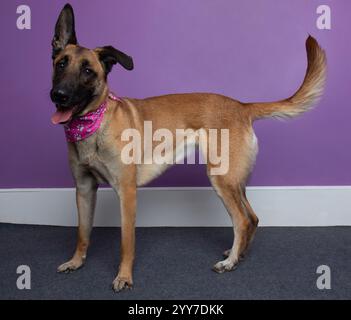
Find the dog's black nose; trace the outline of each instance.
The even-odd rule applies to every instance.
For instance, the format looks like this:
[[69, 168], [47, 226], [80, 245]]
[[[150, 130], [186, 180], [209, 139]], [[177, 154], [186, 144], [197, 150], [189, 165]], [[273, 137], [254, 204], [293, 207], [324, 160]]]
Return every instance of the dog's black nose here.
[[51, 98], [53, 102], [59, 105], [64, 105], [69, 100], [69, 96], [65, 90], [61, 89], [53, 89], [51, 92]]

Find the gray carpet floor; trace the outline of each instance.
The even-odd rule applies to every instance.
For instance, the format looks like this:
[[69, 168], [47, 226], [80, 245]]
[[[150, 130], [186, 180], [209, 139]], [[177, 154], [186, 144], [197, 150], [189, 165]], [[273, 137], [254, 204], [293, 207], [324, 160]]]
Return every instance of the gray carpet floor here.
[[[259, 228], [255, 240], [247, 257], [234, 272], [217, 274], [210, 270], [212, 265], [220, 259], [222, 251], [230, 247], [232, 242], [232, 230], [228, 228], [137, 228], [137, 257], [135, 265], [133, 290], [115, 294], [111, 289], [111, 283], [118, 268], [120, 228], [94, 228], [92, 242], [86, 264], [82, 269], [70, 274], [56, 274], [56, 267], [71, 257], [75, 244], [76, 228], [0, 224], [0, 299], [201, 299], [351, 299], [351, 227], [282, 228], [264, 227]], [[18, 290], [16, 286], [17, 275], [16, 270], [19, 265], [28, 265], [31, 269], [31, 290]], [[331, 270], [331, 290], [319, 290], [316, 285], [317, 274], [316, 270], [319, 265], [328, 265]]]

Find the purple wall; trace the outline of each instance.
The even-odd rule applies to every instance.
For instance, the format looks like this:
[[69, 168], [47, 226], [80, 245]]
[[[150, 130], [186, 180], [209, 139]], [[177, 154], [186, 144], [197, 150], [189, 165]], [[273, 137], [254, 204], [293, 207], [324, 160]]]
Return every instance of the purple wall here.
[[[278, 0], [129, 0], [85, 1], [71, 0], [76, 13], [77, 36], [80, 43], [88, 47], [111, 44], [133, 56], [136, 68], [132, 73], [116, 67], [110, 76], [111, 88], [122, 96], [143, 97], [168, 93], [200, 91], [218, 92], [245, 101], [269, 101], [287, 97], [295, 91], [302, 81], [306, 65], [304, 42], [309, 32], [315, 36], [327, 52], [329, 70], [327, 89], [318, 108], [298, 119], [285, 122], [271, 120], [259, 121], [255, 126], [260, 145], [260, 151], [250, 185], [351, 185], [351, 133], [349, 126], [351, 116], [350, 95], [351, 71], [351, 1], [305, 0], [284, 1]], [[66, 158], [67, 154], [63, 128], [51, 125], [50, 116], [54, 109], [49, 99], [51, 65], [50, 44], [57, 15], [66, 1], [28, 0], [2, 0], [0, 4], [1, 62], [0, 82], [1, 86], [0, 146], [0, 188], [35, 187], [64, 187], [73, 186]], [[153, 184], [159, 186], [203, 186], [209, 184], [202, 166], [187, 165], [173, 168]], [[332, 31], [321, 31], [316, 28], [316, 7], [321, 4], [330, 4], [332, 11]], [[30, 5], [32, 12], [32, 30], [19, 31], [16, 27], [16, 7], [24, 3]]]

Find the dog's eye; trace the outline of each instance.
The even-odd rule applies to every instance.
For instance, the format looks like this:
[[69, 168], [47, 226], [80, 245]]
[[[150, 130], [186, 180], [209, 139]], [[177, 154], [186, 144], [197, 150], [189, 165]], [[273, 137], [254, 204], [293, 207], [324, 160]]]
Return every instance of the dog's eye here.
[[66, 64], [65, 61], [61, 61], [57, 64], [58, 68], [63, 69], [64, 68]]
[[87, 68], [85, 68], [84, 71], [87, 75], [91, 75], [93, 72], [91, 69]]

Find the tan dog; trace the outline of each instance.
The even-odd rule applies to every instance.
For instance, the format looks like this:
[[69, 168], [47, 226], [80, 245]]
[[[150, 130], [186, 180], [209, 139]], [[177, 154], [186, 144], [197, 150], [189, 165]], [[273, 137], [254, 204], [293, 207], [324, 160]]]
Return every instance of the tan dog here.
[[[233, 222], [235, 238], [232, 248], [225, 252], [226, 258], [214, 265], [214, 270], [220, 273], [233, 270], [247, 249], [254, 236], [258, 220], [246, 197], [245, 190], [245, 183], [255, 161], [257, 150], [257, 142], [252, 126], [254, 120], [265, 117], [294, 117], [308, 110], [321, 95], [325, 81], [326, 67], [325, 54], [314, 38], [309, 37], [306, 43], [308, 62], [307, 72], [302, 85], [292, 97], [281, 101], [269, 103], [243, 103], [221, 95], [201, 93], [168, 95], [144, 99], [123, 98], [117, 101], [108, 98], [107, 76], [113, 65], [118, 63], [128, 70], [133, 69], [133, 61], [129, 56], [111, 47], [105, 47], [92, 50], [78, 46], [75, 34], [73, 8], [67, 4], [62, 11], [57, 22], [53, 42], [53, 57], [54, 71], [51, 97], [57, 108], [55, 122], [66, 122], [95, 110], [106, 100], [107, 106], [100, 128], [88, 138], [77, 142], [68, 142], [69, 160], [76, 186], [76, 193], [79, 221], [78, 244], [73, 258], [58, 268], [61, 273], [76, 270], [82, 266], [86, 257], [93, 220], [98, 184], [102, 182], [108, 182], [120, 197], [121, 215], [121, 259], [118, 274], [113, 283], [114, 290], [118, 291], [132, 286], [132, 275], [135, 241], [136, 193], [137, 187], [147, 183], [167, 169], [170, 163], [162, 164], [125, 164], [121, 158], [121, 153], [127, 142], [121, 139], [124, 130], [130, 128], [137, 129], [143, 137], [144, 121], [152, 121], [153, 131], [164, 127], [175, 134], [177, 129], [192, 129], [196, 132], [206, 132], [212, 128], [229, 130], [229, 146], [224, 151], [229, 153], [230, 165], [227, 173], [220, 175], [211, 174], [212, 163], [207, 164], [209, 178], [215, 190], [223, 202]], [[179, 141], [174, 140], [172, 156], [177, 156]], [[211, 152], [209, 145], [200, 145], [203, 152]], [[153, 141], [151, 147], [155, 147], [158, 143]], [[181, 144], [186, 145], [185, 139]]]

